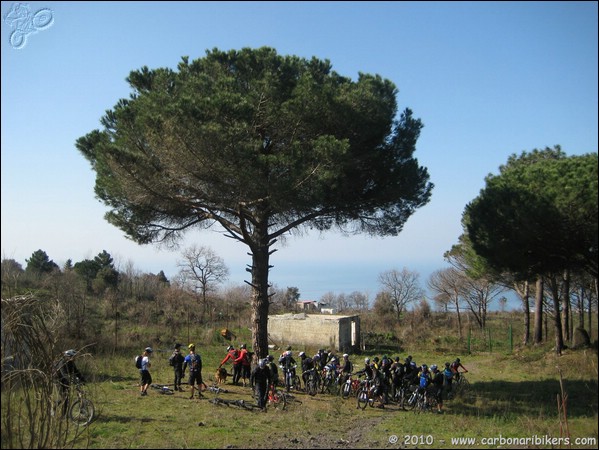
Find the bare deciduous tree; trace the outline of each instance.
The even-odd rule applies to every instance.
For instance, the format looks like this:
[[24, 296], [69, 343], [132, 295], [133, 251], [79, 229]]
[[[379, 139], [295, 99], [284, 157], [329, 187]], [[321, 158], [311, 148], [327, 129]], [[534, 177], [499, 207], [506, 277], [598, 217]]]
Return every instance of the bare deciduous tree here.
[[186, 284], [194, 290], [201, 293], [204, 316], [207, 310], [207, 293], [215, 291], [217, 285], [221, 284], [228, 278], [229, 270], [225, 264], [223, 259], [219, 256], [211, 249], [205, 246], [198, 246], [193, 245], [182, 252], [183, 260], [178, 262], [178, 266], [181, 268], [180, 273]]
[[428, 281], [428, 287], [437, 294], [434, 299], [437, 303], [442, 302], [446, 308], [455, 308], [457, 316], [458, 326], [458, 335], [460, 340], [463, 338], [462, 333], [462, 329], [460, 309], [460, 293], [462, 289], [463, 281], [463, 277], [457, 269], [452, 268], [435, 271], [430, 277]]
[[408, 305], [422, 299], [424, 293], [420, 286], [418, 281], [419, 275], [417, 272], [412, 272], [403, 267], [402, 271], [394, 270], [384, 272], [379, 275], [379, 282], [383, 287], [383, 291], [388, 293], [393, 304], [398, 324], [401, 320], [401, 314], [406, 310]]

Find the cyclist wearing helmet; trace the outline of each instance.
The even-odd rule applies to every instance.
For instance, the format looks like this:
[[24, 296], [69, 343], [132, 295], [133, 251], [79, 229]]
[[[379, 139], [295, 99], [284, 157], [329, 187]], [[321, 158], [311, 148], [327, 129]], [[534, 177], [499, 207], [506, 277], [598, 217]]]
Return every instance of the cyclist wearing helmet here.
[[444, 384], [445, 390], [447, 393], [448, 398], [451, 398], [452, 394], [452, 388], [453, 372], [451, 369], [451, 365], [449, 362], [445, 362], [445, 367], [443, 371], [444, 379]]
[[418, 385], [418, 377], [419, 371], [414, 361], [410, 361], [405, 367], [406, 371], [404, 376], [404, 380], [408, 380], [409, 384], [415, 385]]
[[456, 358], [456, 359], [451, 365], [451, 369], [454, 375], [454, 379], [459, 383], [460, 373], [459, 369], [462, 368], [464, 373], [466, 373], [469, 371], [460, 363], [460, 358]]
[[313, 359], [309, 357], [303, 351], [299, 353], [300, 360], [301, 358], [302, 377], [303, 383], [304, 381], [304, 386], [306, 386], [310, 371], [314, 369], [315, 367], [315, 363]]
[[365, 376], [367, 379], [372, 380], [374, 379], [374, 372], [373, 367], [371, 364], [371, 360], [367, 356], [364, 361], [365, 364], [364, 369], [361, 370], [356, 372], [357, 377], [358, 376]]
[[437, 411], [440, 415], [442, 413], [443, 401], [443, 394], [444, 376], [442, 372], [438, 370], [437, 365], [433, 364], [430, 369], [431, 373], [430, 372], [431, 383], [433, 387], [433, 394], [437, 402]]
[[82, 375], [75, 364], [74, 359], [77, 353], [75, 350], [71, 349], [64, 352], [59, 360], [55, 364], [55, 376], [58, 382], [60, 390], [63, 416], [66, 416], [69, 405], [70, 404], [69, 399], [70, 388], [72, 384], [81, 383], [85, 381]]
[[236, 364], [235, 361], [239, 355], [239, 352], [230, 344], [227, 348], [227, 354], [224, 358], [219, 364], [218, 369], [221, 369], [224, 364], [229, 360], [233, 365], [233, 384], [235, 384], [239, 379], [241, 375], [241, 364]]
[[140, 386], [140, 396], [146, 396], [148, 387], [152, 384], [152, 378], [149, 370], [151, 366], [150, 360], [150, 356], [153, 352], [152, 347], [146, 347], [142, 355], [141, 367], [140, 372], [141, 377]]
[[259, 360], [257, 365], [252, 372], [250, 376], [250, 384], [254, 391], [257, 402], [257, 406], [261, 408], [266, 413], [266, 403], [268, 396], [268, 387], [271, 382], [271, 372], [267, 365], [268, 360], [266, 358]]
[[275, 387], [277, 386], [278, 382], [278, 370], [277, 365], [274, 361], [274, 357], [273, 356], [269, 354], [265, 359], [266, 359], [266, 364], [270, 371], [270, 379], [271, 379], [270, 383]]
[[353, 370], [353, 365], [349, 359], [349, 355], [346, 353], [341, 357], [343, 358], [340, 364], [340, 371], [341, 375], [340, 382], [342, 384], [347, 381], [347, 380], [350, 376]]
[[189, 344], [188, 348], [190, 353], [185, 357], [183, 368], [183, 373], [185, 372], [185, 368], [189, 366], [189, 375], [188, 384], [191, 388], [191, 394], [189, 398], [193, 399], [194, 396], [195, 386], [197, 383], [198, 393], [199, 398], [204, 396], [201, 393], [202, 385], [205, 389], [206, 386], [202, 378], [202, 359], [200, 355], [196, 353], [194, 344]]
[[325, 367], [328, 361], [329, 355], [324, 349], [319, 349], [317, 355], [319, 356], [318, 361], [317, 359], [318, 365], [317, 370], [324, 370]]
[[430, 373], [427, 365], [426, 364], [422, 364], [420, 371], [418, 375], [419, 381], [419, 385], [420, 389], [426, 389], [430, 382]]
[[237, 358], [234, 361], [234, 363], [239, 365], [240, 369], [240, 375], [237, 376], [237, 379], [234, 378], [234, 384], [238, 384], [240, 376], [243, 380], [243, 386], [246, 387], [246, 379], [249, 379], [251, 375], [251, 364], [250, 355], [247, 349], [246, 344], [242, 344]]
[[[284, 380], [292, 380], [295, 378], [296, 372], [295, 373], [296, 362], [292, 356], [292, 351], [288, 349], [279, 359], [279, 364], [283, 371]], [[290, 385], [288, 382], [285, 383], [287, 391], [289, 391]]]

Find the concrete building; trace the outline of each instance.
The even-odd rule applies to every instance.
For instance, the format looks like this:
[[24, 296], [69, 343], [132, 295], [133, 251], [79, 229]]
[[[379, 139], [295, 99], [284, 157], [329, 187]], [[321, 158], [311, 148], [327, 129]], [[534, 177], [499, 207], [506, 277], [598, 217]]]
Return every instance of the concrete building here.
[[360, 350], [360, 319], [358, 315], [348, 316], [324, 314], [312, 314], [301, 313], [295, 314], [271, 315], [268, 319], [268, 331], [270, 341], [281, 348], [291, 345], [310, 346], [329, 349], [334, 349], [341, 352], [356, 352]]

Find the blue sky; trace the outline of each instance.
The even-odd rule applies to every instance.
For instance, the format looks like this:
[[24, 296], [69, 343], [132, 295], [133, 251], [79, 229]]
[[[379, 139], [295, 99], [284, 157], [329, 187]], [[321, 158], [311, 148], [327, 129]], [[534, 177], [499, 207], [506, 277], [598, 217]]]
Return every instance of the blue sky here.
[[[140, 66], [175, 68], [183, 55], [196, 59], [215, 47], [224, 50], [271, 45], [280, 53], [330, 60], [336, 72], [356, 79], [359, 72], [379, 74], [397, 84], [399, 111], [409, 106], [424, 124], [415, 155], [428, 170], [435, 187], [430, 203], [414, 213], [399, 236], [391, 238], [344, 237], [335, 232], [290, 237], [272, 257], [271, 281], [280, 288], [298, 286], [302, 299], [318, 299], [327, 292], [367, 292], [372, 299], [378, 290], [377, 275], [386, 270], [406, 268], [419, 273], [423, 288], [432, 271], [449, 267], [442, 257], [461, 234], [460, 218], [466, 204], [477, 196], [488, 173], [495, 173], [511, 154], [559, 144], [567, 154], [597, 153], [598, 19], [597, 2], [123, 2], [21, 2], [32, 14], [48, 8], [53, 22], [28, 36], [20, 49], [9, 39], [17, 26], [6, 17], [16, 2], [2, 2], [1, 131], [1, 243], [2, 257], [15, 259], [24, 266], [33, 252], [41, 248], [60, 266], [69, 258], [76, 262], [108, 250], [122, 269], [130, 261], [138, 271], [176, 275], [180, 251], [135, 244], [102, 218], [108, 209], [93, 197], [95, 174], [73, 145], [77, 138], [99, 127], [103, 113], [131, 92], [124, 78]], [[192, 244], [209, 246], [223, 258], [231, 271], [230, 284], [241, 284], [248, 275], [244, 266], [250, 262], [246, 248], [215, 231], [188, 231], [182, 249]]]

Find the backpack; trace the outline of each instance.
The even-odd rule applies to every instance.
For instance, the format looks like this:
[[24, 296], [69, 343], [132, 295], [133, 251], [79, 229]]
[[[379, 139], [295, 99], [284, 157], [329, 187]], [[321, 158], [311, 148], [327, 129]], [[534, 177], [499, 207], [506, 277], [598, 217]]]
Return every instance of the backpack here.
[[135, 358], [135, 366], [137, 369], [141, 369], [142, 367], [142, 357], [141, 355], [137, 355]]
[[190, 360], [189, 364], [190, 370], [191, 371], [195, 372], [199, 370], [201, 362], [201, 357], [197, 354], [193, 354], [191, 355], [190, 356]]
[[422, 374], [420, 377], [420, 385], [419, 383], [420, 388], [425, 388], [428, 386], [429, 380], [428, 376], [426, 374]]
[[176, 353], [173, 353], [169, 358], [169, 365], [173, 367], [175, 366], [175, 359]]

